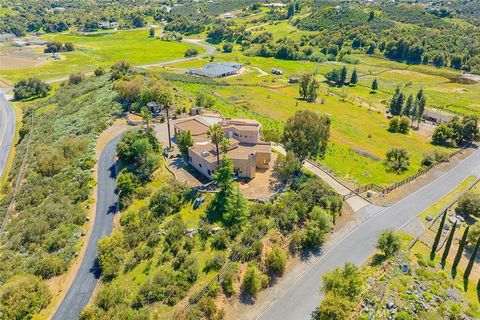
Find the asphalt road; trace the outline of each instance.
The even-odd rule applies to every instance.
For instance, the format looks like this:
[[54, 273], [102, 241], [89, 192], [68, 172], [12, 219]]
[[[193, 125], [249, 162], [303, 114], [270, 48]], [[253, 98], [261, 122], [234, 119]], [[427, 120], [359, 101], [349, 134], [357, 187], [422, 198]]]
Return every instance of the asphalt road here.
[[57, 320], [77, 320], [81, 311], [88, 303], [94, 291], [100, 276], [100, 268], [98, 262], [98, 255], [97, 244], [100, 238], [111, 233], [113, 226], [113, 221], [118, 208], [118, 198], [115, 192], [116, 187], [115, 183], [116, 175], [115, 163], [116, 155], [116, 147], [121, 138], [121, 134], [109, 142], [102, 152], [98, 164], [98, 185], [96, 203], [96, 211], [94, 223], [87, 246], [85, 254], [75, 278], [64, 299], [54, 315], [52, 319]]
[[[274, 320], [305, 320], [310, 319], [312, 313], [321, 300], [320, 288], [322, 275], [336, 267], [341, 266], [346, 262], [351, 262], [359, 265], [365, 262], [374, 251], [378, 233], [386, 229], [400, 229], [424, 210], [436, 202], [460, 184], [464, 179], [473, 174], [480, 177], [480, 150], [478, 150], [454, 168], [428, 185], [391, 206], [381, 210], [353, 230], [335, 245], [322, 254], [318, 260], [292, 285], [285, 291], [265, 310], [259, 316], [252, 307], [251, 319]], [[369, 210], [368, 207], [361, 210]]]
[[4, 171], [7, 160], [13, 143], [15, 131], [15, 113], [12, 107], [9, 102], [5, 99], [4, 94], [8, 91], [0, 88], [0, 178]]

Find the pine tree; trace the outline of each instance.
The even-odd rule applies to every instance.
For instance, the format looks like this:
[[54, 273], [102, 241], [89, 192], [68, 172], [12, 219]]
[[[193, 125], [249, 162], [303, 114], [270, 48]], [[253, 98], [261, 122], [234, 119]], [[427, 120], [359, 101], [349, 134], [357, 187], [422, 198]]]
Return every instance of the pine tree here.
[[378, 89], [378, 81], [379, 80], [375, 79], [372, 81], [371, 88], [373, 93], [375, 93]]
[[457, 224], [457, 221], [455, 221], [451, 230], [445, 246], [441, 261], [442, 266], [444, 266], [446, 262], [446, 260], [448, 256], [453, 239]]
[[447, 212], [448, 211], [444, 211], [441, 222], [440, 223], [434, 242], [432, 246], [431, 256], [431, 260], [433, 260], [435, 256], [435, 253], [439, 243], [443, 229], [445, 223]]
[[401, 109], [402, 111], [403, 105], [404, 95], [401, 90], [398, 86], [397, 87], [392, 97], [390, 104], [390, 113], [395, 116], [396, 115], [400, 115]]
[[401, 115], [405, 116], [410, 117], [411, 113], [413, 109], [413, 104], [414, 104], [413, 100], [413, 96], [414, 95], [410, 94], [407, 99], [406, 103], [401, 112]]
[[347, 75], [348, 72], [346, 66], [344, 66], [341, 70], [340, 77], [340, 81], [339, 81], [340, 86], [342, 86], [346, 83]]
[[468, 279], [473, 267], [480, 245], [480, 236], [477, 241], [474, 249], [471, 256], [464, 274], [464, 278], [467, 279]]
[[415, 102], [417, 109], [417, 122], [418, 120], [417, 128], [424, 113], [426, 105], [426, 97], [423, 91], [423, 88], [421, 88], [418, 92], [416, 98], [416, 102]]
[[358, 77], [356, 69], [354, 69], [351, 76], [350, 83], [352, 85], [353, 85], [357, 84], [358, 80]]
[[454, 260], [452, 267], [452, 269], [456, 269], [463, 255], [464, 248], [467, 241], [468, 234], [469, 230], [469, 226], [468, 225], [464, 232], [458, 248], [457, 253]]

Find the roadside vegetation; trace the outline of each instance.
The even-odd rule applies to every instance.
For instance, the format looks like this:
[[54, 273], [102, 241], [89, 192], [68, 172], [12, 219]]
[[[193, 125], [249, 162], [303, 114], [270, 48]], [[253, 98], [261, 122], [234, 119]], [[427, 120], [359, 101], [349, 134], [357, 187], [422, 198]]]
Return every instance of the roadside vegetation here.
[[[64, 85], [43, 98], [21, 103], [24, 115], [13, 166], [8, 179], [7, 195], [0, 202], [0, 216], [3, 220], [11, 197], [14, 182], [24, 156], [28, 157], [20, 191], [17, 196], [14, 214], [10, 214], [10, 219], [6, 231], [1, 240], [2, 252], [0, 259], [0, 296], [2, 300], [0, 313], [10, 315], [12, 319], [29, 319], [48, 305], [52, 296], [46, 280], [62, 275], [70, 266], [80, 250], [82, 229], [85, 222], [92, 189], [94, 183], [91, 171], [94, 165], [94, 149], [96, 138], [121, 111], [121, 105], [115, 102], [116, 94], [107, 76], [87, 80], [77, 85]], [[25, 303], [19, 303], [23, 298]]]

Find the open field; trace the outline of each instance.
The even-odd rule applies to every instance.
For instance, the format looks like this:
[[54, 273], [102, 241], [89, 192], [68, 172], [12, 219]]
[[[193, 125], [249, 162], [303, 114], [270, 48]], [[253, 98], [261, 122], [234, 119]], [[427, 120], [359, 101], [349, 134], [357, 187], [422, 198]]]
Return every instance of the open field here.
[[[75, 46], [76, 50], [72, 52], [60, 53], [61, 60], [55, 61], [47, 61], [38, 66], [6, 70], [0, 70], [0, 77], [10, 82], [14, 82], [29, 75], [34, 74], [43, 79], [53, 79], [62, 77], [74, 72], [88, 72], [99, 66], [108, 67], [120, 60], [126, 60], [135, 65], [145, 64], [183, 57], [185, 51], [192, 46], [183, 43], [162, 41], [154, 38], [148, 38], [148, 29], [141, 29], [137, 30], [112, 32], [101, 32], [89, 35], [82, 35], [63, 33], [64, 34], [47, 35], [43, 38], [46, 40], [62, 42], [72, 42]], [[198, 52], [203, 52], [200, 48]]]

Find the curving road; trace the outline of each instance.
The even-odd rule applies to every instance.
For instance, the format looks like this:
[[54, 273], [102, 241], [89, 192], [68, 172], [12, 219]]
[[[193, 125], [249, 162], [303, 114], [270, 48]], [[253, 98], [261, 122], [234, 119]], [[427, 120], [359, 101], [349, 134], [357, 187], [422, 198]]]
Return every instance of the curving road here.
[[374, 251], [378, 234], [385, 229], [400, 229], [412, 220], [416, 218], [418, 214], [439, 200], [455, 188], [466, 178], [471, 175], [480, 176], [480, 150], [476, 150], [474, 153], [448, 172], [439, 177], [434, 181], [391, 206], [382, 209], [378, 208], [367, 207], [361, 210], [377, 210], [378, 212], [347, 234], [338, 242], [329, 248], [301, 275], [299, 279], [283, 292], [274, 297], [275, 301], [262, 312], [252, 307], [246, 308], [244, 319], [281, 320], [308, 320], [322, 298], [319, 290], [323, 274], [338, 266], [342, 266], [346, 262], [351, 262], [359, 265], [365, 262]]
[[[101, 273], [98, 262], [98, 255], [97, 244], [100, 238], [111, 233], [113, 226], [114, 215], [117, 211], [118, 197], [115, 193], [115, 163], [116, 147], [121, 138], [121, 134], [110, 142], [104, 149], [101, 154], [98, 164], [98, 185], [96, 210], [94, 224], [87, 245], [86, 251], [75, 278], [67, 293], [53, 317], [52, 320], [76, 320], [82, 310], [88, 303], [94, 291], [99, 279]], [[184, 42], [197, 45], [207, 50], [200, 55], [188, 58], [181, 58], [152, 64], [137, 66], [144, 68], [163, 65], [200, 58], [213, 53], [216, 49], [212, 46], [201, 42], [201, 40], [185, 39]], [[57, 79], [48, 82], [62, 81], [67, 79]]]
[[52, 319], [57, 320], [73, 320], [78, 319], [81, 311], [88, 303], [94, 291], [100, 276], [100, 270], [98, 260], [98, 255], [97, 244], [100, 238], [111, 233], [113, 226], [114, 217], [118, 210], [118, 197], [116, 193], [116, 169], [115, 165], [116, 161], [116, 148], [121, 138], [120, 134], [108, 143], [102, 152], [99, 159], [97, 171], [98, 184], [95, 215], [94, 223], [84, 256], [75, 278], [67, 293]]
[[15, 113], [9, 101], [5, 98], [5, 94], [10, 90], [8, 89], [0, 89], [0, 177], [3, 175], [8, 157], [10, 153], [11, 148], [13, 144], [15, 132], [15, 121], [16, 123]]

